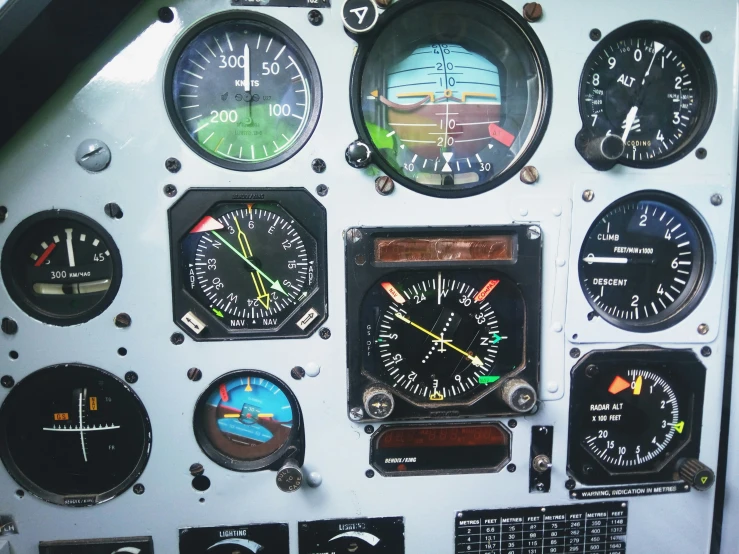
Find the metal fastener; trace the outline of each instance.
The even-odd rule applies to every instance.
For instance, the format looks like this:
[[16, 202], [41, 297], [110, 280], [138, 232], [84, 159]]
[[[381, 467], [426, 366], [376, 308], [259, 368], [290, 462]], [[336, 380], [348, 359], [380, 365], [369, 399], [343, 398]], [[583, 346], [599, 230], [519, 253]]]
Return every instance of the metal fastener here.
[[701, 350], [701, 355], [704, 357], [710, 357], [712, 353], [712, 349], [708, 346], [704, 346]]
[[541, 5], [536, 2], [530, 2], [523, 5], [523, 16], [527, 21], [531, 22], [535, 22], [540, 20], [543, 14], [543, 10]]
[[181, 164], [179, 160], [175, 158], [171, 157], [165, 161], [165, 168], [171, 173], [178, 173], [181, 168]]
[[321, 339], [326, 340], [330, 338], [331, 336], [331, 332], [329, 328], [325, 327], [324, 327], [319, 330], [319, 335]]
[[15, 382], [12, 376], [8, 375], [4, 375], [0, 380], [0, 385], [5, 388], [11, 388], [14, 386]]
[[530, 226], [527, 230], [527, 238], [531, 240], [538, 240], [541, 236], [541, 229], [537, 226]]
[[369, 425], [365, 426], [364, 430], [366, 434], [370, 435], [374, 432], [374, 428], [372, 425]]
[[572, 358], [576, 358], [580, 357], [581, 353], [581, 351], [577, 348], [572, 348], [569, 353]]
[[379, 176], [375, 181], [375, 188], [378, 193], [382, 195], [387, 195], [391, 194], [394, 190], [395, 186], [394, 182], [391, 177], [385, 176]]
[[712, 40], [712, 33], [709, 31], [703, 31], [700, 35], [700, 40], [705, 44], [709, 44]]
[[2, 332], [9, 335], [13, 335], [17, 333], [18, 329], [18, 325], [16, 321], [8, 317], [3, 317], [0, 325]]
[[367, 478], [372, 478], [375, 476], [375, 472], [372, 470], [370, 469], [366, 471], [365, 474]]
[[182, 333], [176, 332], [171, 335], [170, 340], [172, 344], [177, 345], [181, 345], [184, 341], [184, 336]]
[[711, 204], [715, 206], [719, 206], [723, 203], [723, 198], [721, 194], [716, 193], [711, 196]]
[[133, 371], [130, 371], [126, 373], [124, 378], [127, 383], [132, 384], [136, 383], [138, 381], [138, 377], [137, 373]]
[[176, 196], [177, 192], [177, 188], [173, 185], [172, 184], [168, 184], [163, 187], [163, 192], [166, 196], [171, 198], [172, 197]]
[[114, 219], [121, 219], [123, 216], [123, 212], [119, 205], [115, 203], [109, 203], [104, 206], [104, 212], [110, 217]]
[[166, 23], [171, 23], [174, 19], [174, 13], [172, 9], [168, 7], [163, 7], [158, 10], [158, 18], [161, 22]]
[[202, 377], [202, 372], [199, 368], [193, 367], [194, 368], [190, 368], [187, 372], [187, 375], [188, 379], [194, 382], [195, 382], [199, 381]]
[[565, 488], [568, 490], [573, 490], [576, 486], [575, 480], [569, 479], [565, 482]]
[[3, 206], [0, 206], [0, 223], [4, 222], [7, 218], [8, 212], [7, 207]]
[[103, 141], [96, 139], [88, 139], [81, 142], [76, 151], [76, 161], [84, 170], [94, 173], [101, 172], [109, 166], [112, 156], [110, 149]]
[[309, 11], [308, 15], [308, 19], [311, 24], [315, 26], [320, 26], [323, 22], [323, 14], [318, 10], [313, 10]]
[[126, 313], [119, 313], [114, 320], [115, 326], [119, 328], [128, 328], [131, 324], [132, 321], [130, 315]]
[[698, 159], [701, 160], [705, 159], [707, 156], [707, 151], [706, 149], [701, 147], [701, 148], [696, 149], [695, 154]]
[[323, 173], [326, 169], [326, 165], [325, 161], [319, 158], [315, 158], [311, 163], [311, 166], [314, 172], [319, 173]]
[[324, 197], [328, 194], [329, 190], [328, 186], [325, 185], [325, 184], [321, 184], [316, 187], [316, 192], [319, 196]]
[[296, 366], [292, 368], [290, 373], [292, 378], [296, 380], [301, 380], [306, 374], [305, 369], [299, 366]]
[[706, 323], [702, 323], [698, 326], [697, 330], [700, 335], [705, 335], [709, 332], [709, 327]]
[[362, 233], [359, 229], [353, 228], [346, 231], [346, 239], [352, 243], [356, 243], [362, 240]]
[[190, 474], [195, 477], [203, 474], [204, 472], [204, 468], [202, 464], [198, 463], [194, 463], [190, 466], [189, 470]]
[[601, 31], [599, 29], [595, 28], [590, 31], [589, 35], [590, 39], [594, 41], [598, 41], [601, 39], [602, 35]]
[[539, 178], [539, 173], [536, 167], [528, 165], [523, 168], [520, 173], [520, 180], [525, 184], [531, 185], [536, 183]]
[[358, 421], [362, 419], [363, 415], [363, 411], [362, 408], [358, 407], [353, 407], [352, 409], [351, 407], [349, 414], [349, 418], [354, 421]]
[[591, 202], [594, 198], [594, 191], [587, 189], [582, 194], [582, 199], [586, 202]]
[[507, 466], [507, 471], [511, 473], [515, 472], [517, 468], [515, 464], [512, 463]]
[[145, 492], [145, 488], [143, 484], [138, 483], [136, 484], [135, 484], [133, 488], [133, 492], [137, 495], [141, 495]]

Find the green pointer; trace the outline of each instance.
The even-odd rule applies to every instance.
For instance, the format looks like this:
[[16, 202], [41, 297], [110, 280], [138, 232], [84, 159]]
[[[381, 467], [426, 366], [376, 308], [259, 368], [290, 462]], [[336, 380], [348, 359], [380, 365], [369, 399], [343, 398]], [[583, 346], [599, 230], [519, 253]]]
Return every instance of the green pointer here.
[[501, 341], [502, 339], [502, 338], [499, 334], [495, 333], [493, 333], [492, 338], [493, 339], [492, 342], [494, 345]]
[[497, 382], [502, 377], [498, 376], [480, 376], [479, 375], [478, 380], [480, 384], [491, 384]]
[[287, 297], [287, 294], [280, 283], [271, 279], [260, 269], [255, 265], [232, 245], [218, 234], [215, 230], [210, 232], [227, 246], [238, 256], [245, 261], [245, 262], [270, 283], [270, 288], [280, 292]]
[[218, 309], [216, 308], [212, 308], [213, 313], [219, 317], [219, 318], [223, 318], [224, 317], [222, 312]]

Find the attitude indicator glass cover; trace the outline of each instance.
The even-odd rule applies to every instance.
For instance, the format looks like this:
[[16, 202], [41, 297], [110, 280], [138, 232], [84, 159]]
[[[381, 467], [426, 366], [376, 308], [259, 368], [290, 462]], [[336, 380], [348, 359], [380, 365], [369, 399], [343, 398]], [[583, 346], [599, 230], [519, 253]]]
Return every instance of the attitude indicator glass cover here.
[[484, 191], [505, 181], [531, 154], [546, 123], [549, 81], [547, 64], [538, 41], [526, 23], [504, 6], [494, 2], [441, 3], [437, 1], [403, 2], [387, 10], [380, 19], [379, 30], [370, 36], [359, 36], [360, 50], [354, 70], [355, 118], [360, 134], [373, 148], [373, 161], [404, 184], [420, 192], [433, 195], [464, 196]]

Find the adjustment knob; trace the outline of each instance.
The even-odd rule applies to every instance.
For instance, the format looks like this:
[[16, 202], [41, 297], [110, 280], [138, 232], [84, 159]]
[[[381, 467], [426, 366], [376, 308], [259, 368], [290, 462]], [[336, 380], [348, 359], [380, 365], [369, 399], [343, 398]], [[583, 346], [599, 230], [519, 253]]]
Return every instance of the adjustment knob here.
[[690, 458], [678, 460], [677, 467], [680, 476], [683, 480], [694, 488], [699, 491], [704, 491], [710, 489], [715, 482], [715, 473], [707, 466], [698, 460]]
[[368, 167], [371, 162], [371, 150], [366, 144], [358, 140], [356, 140], [348, 146], [345, 153], [345, 157], [348, 164], [353, 167], [359, 169]]
[[303, 484], [303, 474], [301, 469], [295, 460], [289, 458], [278, 471], [276, 478], [276, 483], [279, 489], [284, 492], [293, 492], [298, 490]]
[[601, 154], [608, 160], [618, 160], [623, 154], [625, 149], [625, 145], [621, 137], [614, 135], [608, 135], [601, 140], [600, 147]]
[[363, 393], [363, 402], [366, 413], [375, 419], [384, 419], [391, 415], [394, 408], [394, 399], [391, 393], [382, 387], [370, 387]]
[[503, 401], [513, 410], [520, 413], [529, 412], [535, 405], [537, 401], [537, 394], [534, 388], [525, 381], [521, 379], [511, 379], [504, 384], [501, 392]]

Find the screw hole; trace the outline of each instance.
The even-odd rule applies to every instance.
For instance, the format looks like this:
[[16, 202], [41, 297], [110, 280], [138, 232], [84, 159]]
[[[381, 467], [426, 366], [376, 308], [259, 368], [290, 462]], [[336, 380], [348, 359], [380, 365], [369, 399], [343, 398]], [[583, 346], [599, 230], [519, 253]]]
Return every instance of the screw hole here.
[[14, 351], [10, 351], [9, 354], [10, 359], [15, 360], [17, 360], [19, 356], [18, 352], [13, 350]]
[[127, 349], [123, 347], [120, 347], [117, 351], [118, 355], [123, 357], [127, 355]]
[[172, 9], [168, 7], [163, 7], [158, 10], [158, 18], [161, 22], [166, 23], [171, 23], [174, 19], [174, 13]]
[[199, 475], [194, 477], [192, 481], [192, 486], [194, 490], [201, 492], [207, 491], [211, 487], [211, 482], [209, 478], [204, 475]]
[[8, 211], [7, 207], [3, 206], [0, 206], [0, 223], [4, 222], [7, 219]]
[[199, 500], [200, 503], [204, 503], [205, 502], [205, 498], [202, 498], [202, 496]]
[[23, 490], [19, 489], [15, 492], [17, 498], [21, 499], [25, 496], [25, 492]]
[[696, 157], [700, 160], [706, 159], [707, 155], [707, 151], [706, 149], [701, 147], [702, 148], [698, 148], [695, 152]]
[[577, 340], [578, 336], [578, 334], [573, 334], [572, 337], [573, 340]]
[[110, 217], [114, 219], [121, 219], [123, 216], [123, 212], [119, 205], [115, 203], [109, 203], [104, 206], [104, 212]]

